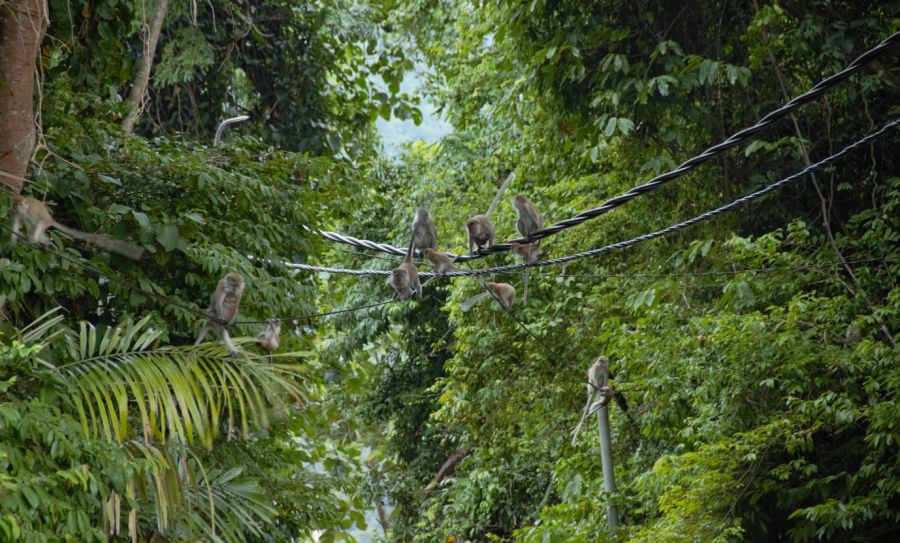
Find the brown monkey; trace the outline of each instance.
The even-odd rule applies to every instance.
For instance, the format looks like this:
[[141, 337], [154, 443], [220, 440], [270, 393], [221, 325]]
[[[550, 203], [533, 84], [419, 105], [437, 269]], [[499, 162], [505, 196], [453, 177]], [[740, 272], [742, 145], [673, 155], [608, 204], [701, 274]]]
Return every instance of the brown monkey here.
[[[525, 239], [529, 240], [533, 234], [543, 228], [543, 222], [541, 214], [528, 198], [523, 195], [517, 195], [512, 202], [517, 213], [517, 230]], [[534, 242], [539, 244], [539, 241]]]
[[411, 261], [416, 249], [420, 250], [429, 249], [436, 250], [438, 245], [436, 229], [427, 210], [421, 207], [417, 212], [411, 226], [411, 238], [407, 254], [407, 256]]
[[408, 254], [406, 258], [397, 268], [393, 269], [390, 279], [390, 283], [400, 299], [406, 299], [412, 297], [412, 290], [415, 290], [417, 296], [421, 301], [422, 297], [422, 288], [416, 267], [410, 259]]
[[537, 243], [528, 244], [524, 244], [516, 242], [511, 242], [511, 251], [518, 256], [522, 257], [525, 263], [531, 264], [538, 261], [543, 251]]
[[487, 287], [491, 292], [503, 309], [508, 311], [516, 297], [516, 293], [515, 289], [511, 284], [505, 283], [488, 282]]
[[443, 275], [449, 272], [459, 269], [453, 266], [453, 260], [445, 253], [438, 252], [426, 247], [424, 251], [425, 258], [436, 268], [436, 273], [439, 275]]
[[604, 356], [599, 356], [588, 370], [587, 395], [587, 401], [579, 421], [573, 432], [572, 445], [575, 445], [579, 431], [584, 421], [589, 414], [607, 405], [612, 395], [612, 391], [609, 382], [609, 364], [608, 359]]
[[194, 345], [200, 345], [210, 328], [221, 337], [230, 353], [235, 354], [236, 350], [224, 325], [230, 324], [235, 320], [245, 285], [244, 279], [241, 274], [232, 272], [228, 274], [218, 282], [217, 286], [210, 298], [210, 305], [207, 311], [208, 317], [202, 327]]
[[[542, 251], [538, 243], [527, 244], [523, 244], [516, 242], [511, 242], [511, 251], [522, 258], [526, 264], [532, 264], [538, 260], [542, 252]], [[529, 276], [529, 270], [526, 266], [524, 270], [524, 279], [523, 284], [524, 288], [523, 299], [523, 304], [527, 304]]]
[[32, 197], [16, 197], [13, 207], [12, 216], [12, 229], [11, 244], [15, 246], [19, 238], [23, 221], [28, 223], [30, 230], [29, 242], [46, 246], [51, 242], [46, 232], [49, 228], [53, 227], [74, 238], [85, 241], [135, 260], [141, 259], [144, 249], [132, 244], [104, 235], [87, 233], [64, 225], [54, 220], [44, 203]]
[[271, 319], [266, 321], [263, 329], [257, 336], [256, 342], [259, 347], [269, 353], [271, 353], [279, 348], [279, 339], [281, 328], [281, 322], [276, 319]]
[[487, 290], [471, 297], [464, 301], [460, 306], [460, 310], [464, 312], [470, 310], [477, 302], [490, 296], [495, 297], [503, 310], [509, 310], [515, 298], [516, 294], [515, 288], [511, 285], [507, 283], [501, 283], [489, 282], [484, 286]]
[[470, 254], [474, 254], [474, 248], [490, 247], [493, 246], [495, 239], [495, 229], [487, 215], [475, 215], [467, 221], [468, 240]]

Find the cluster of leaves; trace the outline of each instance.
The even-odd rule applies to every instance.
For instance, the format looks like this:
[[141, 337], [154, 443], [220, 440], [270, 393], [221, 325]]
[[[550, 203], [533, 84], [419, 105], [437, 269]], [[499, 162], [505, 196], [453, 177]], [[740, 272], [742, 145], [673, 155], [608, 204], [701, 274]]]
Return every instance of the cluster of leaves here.
[[[421, 119], [416, 99], [400, 91], [399, 83], [412, 65], [401, 46], [386, 41], [381, 29], [386, 17], [379, 4], [332, 0], [299, 5], [289, 0], [230, 1], [204, 3], [171, 2], [162, 33], [147, 107], [148, 117], [140, 131], [149, 136], [177, 132], [209, 142], [222, 119], [246, 113], [251, 119], [240, 128], [281, 149], [364, 157], [374, 149], [373, 124], [376, 116]], [[127, 93], [146, 39], [143, 33], [151, 16], [147, 2], [132, 0], [106, 3], [50, 1], [51, 34], [43, 50], [48, 77], [48, 99], [56, 99], [55, 90], [69, 88], [87, 94], [80, 113], [120, 119], [123, 115], [121, 97]]]

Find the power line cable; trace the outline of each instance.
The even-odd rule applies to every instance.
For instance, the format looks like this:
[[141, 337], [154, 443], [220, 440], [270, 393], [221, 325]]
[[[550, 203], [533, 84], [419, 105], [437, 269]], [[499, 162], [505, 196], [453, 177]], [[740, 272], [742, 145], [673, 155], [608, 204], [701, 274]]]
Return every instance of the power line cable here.
[[[684, 162], [675, 169], [657, 176], [647, 182], [605, 202], [598, 207], [588, 210], [536, 232], [529, 239], [521, 238], [480, 250], [474, 255], [448, 255], [459, 263], [481, 258], [486, 255], [509, 250], [512, 242], [527, 243], [543, 239], [608, 212], [685, 174], [727, 150], [746, 141], [782, 118], [829, 91], [839, 83], [845, 80], [868, 63], [884, 54], [889, 48], [900, 42], [900, 32], [897, 32], [862, 54], [841, 71], [822, 80], [805, 93], [794, 98], [780, 108], [771, 112], [762, 118], [757, 123], [734, 134], [724, 141], [707, 149], [700, 154]], [[319, 231], [320, 235], [328, 240], [397, 255], [404, 255], [407, 250], [394, 246], [361, 239], [330, 231]]]
[[[679, 272], [652, 274], [627, 274], [619, 273], [597, 274], [565, 274], [539, 273], [533, 275], [539, 277], [552, 277], [565, 278], [570, 277], [608, 279], [660, 279], [686, 277], [729, 276], [754, 273], [772, 273], [832, 268], [841, 266], [840, 261], [826, 264], [811, 264], [795, 266], [762, 268], [745, 268], [733, 270], [727, 270], [700, 272]], [[866, 259], [846, 260], [847, 264], [859, 264], [877, 262], [897, 262], [897, 258], [868, 258]]]
[[[545, 267], [584, 258], [591, 257], [615, 250], [627, 248], [649, 240], [661, 237], [714, 217], [804, 177], [813, 171], [831, 164], [845, 155], [875, 140], [900, 124], [900, 117], [888, 123], [880, 129], [849, 145], [837, 153], [807, 167], [762, 189], [748, 194], [730, 203], [692, 218], [657, 231], [595, 249], [559, 258], [528, 264], [518, 264], [492, 268], [463, 270], [447, 272], [444, 276], [477, 276], [515, 271], [529, 267]], [[58, 250], [49, 244], [44, 249], [67, 261], [98, 276], [138, 291], [171, 306], [176, 307], [206, 319], [216, 320], [205, 312], [175, 301], [169, 296], [150, 291], [134, 283], [89, 265]], [[359, 270], [323, 267], [283, 262], [285, 266], [292, 269], [363, 276], [388, 275], [392, 271], [363, 269]], [[370, 304], [323, 313], [275, 318], [281, 321], [306, 320], [375, 307], [388, 304], [399, 300], [392, 299]], [[22, 239], [27, 237], [0, 223], [0, 228]], [[421, 272], [420, 276], [428, 277], [424, 285], [439, 276], [432, 272]], [[253, 321], [237, 321], [232, 324], [257, 324], [266, 322], [265, 320]]]
[[[771, 184], [764, 188], [745, 195], [727, 204], [681, 222], [669, 226], [663, 229], [595, 249], [558, 258], [540, 261], [529, 264], [516, 264], [490, 268], [450, 271], [443, 275], [456, 277], [469, 276], [481, 276], [490, 274], [511, 272], [530, 267], [545, 267], [596, 256], [615, 250], [628, 248], [643, 242], [668, 235], [703, 221], [713, 218], [766, 194], [770, 193], [785, 185], [795, 182], [816, 170], [829, 165], [853, 151], [879, 138], [900, 124], [900, 118], [891, 121], [878, 130], [867, 135], [834, 154], [806, 167], [798, 172]], [[332, 268], [292, 263], [284, 263], [288, 268], [319, 272], [365, 276], [366, 275], [388, 275], [392, 271], [386, 270]], [[432, 272], [421, 272], [420, 276], [431, 277], [436, 275]]]

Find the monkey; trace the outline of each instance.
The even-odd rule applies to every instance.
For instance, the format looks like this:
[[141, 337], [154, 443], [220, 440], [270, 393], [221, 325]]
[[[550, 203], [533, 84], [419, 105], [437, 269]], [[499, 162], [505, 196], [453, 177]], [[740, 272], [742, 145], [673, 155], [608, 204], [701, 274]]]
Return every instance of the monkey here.
[[265, 322], [263, 330], [258, 335], [256, 341], [257, 345], [266, 352], [271, 353], [278, 349], [279, 345], [279, 337], [281, 330], [281, 322], [276, 319], [270, 319]]
[[[541, 214], [528, 198], [523, 195], [517, 195], [512, 202], [517, 214], [517, 230], [525, 239], [530, 241], [532, 235], [543, 228], [543, 220]], [[539, 240], [533, 243], [539, 244]]]
[[436, 229], [427, 210], [421, 207], [417, 212], [411, 226], [411, 239], [407, 253], [407, 257], [411, 260], [416, 250], [430, 249], [436, 250], [438, 245]]
[[411, 259], [409, 253], [402, 263], [393, 270], [390, 279], [390, 283], [400, 299], [406, 299], [412, 297], [412, 290], [415, 290], [417, 296], [421, 301], [422, 297], [422, 287], [419, 279], [417, 270]]
[[537, 243], [527, 244], [512, 242], [511, 245], [511, 252], [523, 258], [524, 262], [530, 264], [537, 262], [543, 251]]
[[453, 266], [453, 260], [445, 253], [438, 252], [426, 247], [424, 251], [425, 258], [436, 268], [436, 273], [439, 275], [443, 275], [449, 272], [458, 270], [459, 269]]
[[210, 298], [210, 305], [207, 311], [208, 317], [204, 323], [194, 344], [195, 346], [201, 343], [210, 329], [219, 335], [224, 342], [229, 352], [233, 355], [237, 352], [224, 325], [231, 324], [235, 320], [244, 289], [245, 283], [243, 276], [238, 273], [231, 272], [221, 279]]
[[488, 282], [487, 287], [498, 302], [505, 311], [509, 310], [516, 296], [515, 288], [510, 283], [504, 283]]
[[145, 250], [133, 244], [104, 235], [87, 233], [64, 225], [54, 220], [44, 203], [32, 197], [17, 197], [13, 205], [11, 245], [15, 246], [20, 236], [23, 221], [28, 223], [30, 230], [29, 242], [45, 246], [49, 245], [50, 239], [46, 232], [51, 227], [55, 228], [72, 237], [120, 254], [134, 260], [139, 260]]
[[[586, 417], [607, 406], [610, 400], [614, 400], [617, 406], [625, 413], [631, 423], [635, 422], [628, 411], [629, 409], [625, 396], [620, 392], [613, 389], [609, 380], [611, 376], [608, 359], [604, 356], [599, 356], [588, 370], [587, 401], [580, 420], [573, 433], [572, 444], [575, 445], [578, 433]], [[596, 402], [594, 400], [596, 394]]]
[[487, 215], [476, 215], [467, 220], [466, 224], [468, 235], [469, 253], [475, 254], [475, 248], [490, 247], [494, 245], [495, 239], [495, 229]]
[[[511, 251], [515, 254], [522, 257], [526, 264], [532, 264], [538, 260], [542, 252], [541, 248], [537, 242], [530, 244], [524, 244], [516, 242], [511, 242]], [[527, 266], [524, 270], [524, 282], [523, 280], [524, 291], [522, 299], [523, 304], [527, 304], [529, 276], [529, 270]]]
[[[607, 358], [601, 355], [594, 362], [588, 371], [587, 396], [587, 400], [580, 419], [573, 432], [572, 445], [576, 444], [577, 436], [584, 421], [589, 414], [594, 412], [599, 409], [608, 405], [612, 392], [609, 382], [609, 363]], [[595, 401], [595, 396], [598, 396]]]
[[488, 282], [485, 287], [487, 291], [474, 295], [463, 302], [460, 307], [461, 311], [468, 311], [479, 301], [492, 295], [498, 302], [503, 310], [508, 311], [514, 302], [516, 294], [515, 288], [511, 285], [507, 283]]

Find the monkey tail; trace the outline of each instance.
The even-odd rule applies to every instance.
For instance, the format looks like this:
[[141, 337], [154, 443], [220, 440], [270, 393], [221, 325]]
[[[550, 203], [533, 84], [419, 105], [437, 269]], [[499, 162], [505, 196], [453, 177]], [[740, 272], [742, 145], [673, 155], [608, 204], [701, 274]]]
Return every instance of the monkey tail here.
[[588, 415], [589, 410], [593, 397], [589, 397], [587, 404], [583, 410], [579, 421], [572, 433], [572, 446], [576, 445], [578, 435], [583, 424], [585, 420]]
[[523, 305], [527, 305], [528, 293], [529, 273], [529, 269], [526, 267], [524, 270], [524, 278], [523, 282], [524, 286], [523, 299]]
[[412, 262], [414, 251], [415, 235], [412, 235], [409, 243], [407, 253], [405, 257], [404, 262]]
[[469, 298], [463, 302], [460, 306], [460, 310], [464, 312], [468, 311], [477, 303], [483, 299], [491, 295], [489, 292], [482, 292]]
[[58, 222], [54, 221], [53, 226], [59, 230], [73, 238], [81, 240], [98, 246], [110, 251], [118, 253], [128, 258], [135, 260], [139, 260], [144, 253], [144, 249], [133, 244], [104, 235], [87, 233], [73, 228], [68, 227]]

